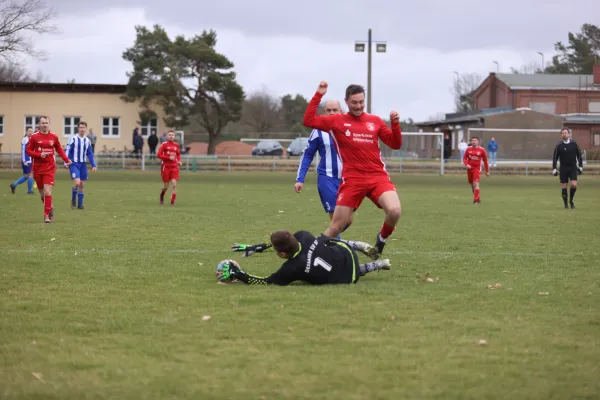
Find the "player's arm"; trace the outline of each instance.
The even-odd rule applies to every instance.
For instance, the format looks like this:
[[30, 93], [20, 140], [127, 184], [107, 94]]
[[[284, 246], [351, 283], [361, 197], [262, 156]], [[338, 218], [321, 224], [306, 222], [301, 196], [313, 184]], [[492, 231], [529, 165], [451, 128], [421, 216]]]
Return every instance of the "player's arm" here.
[[489, 167], [487, 155], [486, 151], [484, 149], [483, 154], [483, 159], [486, 172], [486, 174], [489, 174]]
[[316, 92], [309, 103], [305, 112], [303, 121], [303, 125], [310, 128], [322, 130], [327, 131], [331, 131], [334, 125], [336, 115], [326, 116], [318, 116], [317, 111], [324, 94]]
[[272, 244], [263, 243], [259, 244], [251, 245], [246, 244], [234, 243], [232, 246], [232, 250], [235, 252], [243, 252], [242, 257], [248, 257], [256, 253], [261, 253], [267, 251], [272, 248]]
[[575, 142], [576, 147], [576, 151], [577, 163], [578, 163], [580, 172], [581, 172], [583, 168], [582, 153], [578, 143]]
[[390, 114], [391, 130], [382, 120], [380, 125], [379, 136], [384, 143], [391, 148], [395, 150], [399, 150], [402, 145], [402, 139], [401, 128], [399, 120], [399, 116], [397, 112], [392, 112]]
[[90, 140], [90, 146], [88, 146], [87, 150], [87, 154], [86, 154], [89, 160], [91, 165], [93, 169], [97, 168], [97, 166], [92, 149], [91, 142]]
[[21, 152], [22, 156], [21, 156], [23, 164], [27, 164], [31, 162], [30, 156], [27, 153], [27, 148], [29, 141], [26, 142], [28, 143], [22, 144]]
[[60, 143], [57, 136], [57, 140], [55, 141], [54, 142], [53, 146], [55, 150], [60, 156], [67, 165], [73, 164], [72, 163], [72, 162], [67, 155], [60, 144]]
[[265, 286], [269, 285], [286, 286], [295, 281], [293, 266], [292, 266], [285, 263], [279, 270], [267, 277], [260, 277], [248, 274], [235, 265], [230, 267], [231, 276], [244, 283], [250, 285], [260, 285]]
[[558, 144], [557, 144], [554, 150], [553, 157], [552, 166], [553, 170], [556, 170], [557, 168], [557, 163], [559, 155], [559, 147], [560, 143]]
[[296, 182], [304, 183], [305, 177], [312, 162], [315, 154], [318, 149], [319, 141], [319, 137], [318, 130], [314, 129], [309, 138], [308, 145], [303, 154], [298, 170], [297, 175]]
[[26, 152], [29, 156], [34, 157], [40, 157], [42, 156], [42, 152], [41, 151], [37, 151], [35, 150], [34, 141], [30, 138], [29, 142], [27, 143]]
[[181, 153], [180, 148], [181, 147], [177, 146], [176, 155], [176, 160], [178, 164], [181, 164]]
[[164, 143], [160, 145], [157, 152], [157, 158], [166, 161], [170, 160], [170, 157], [164, 153], [163, 149]]
[[462, 160], [464, 165], [468, 167], [469, 166], [468, 161], [468, 157], [469, 149], [468, 147], [465, 151], [463, 156], [463, 160]]

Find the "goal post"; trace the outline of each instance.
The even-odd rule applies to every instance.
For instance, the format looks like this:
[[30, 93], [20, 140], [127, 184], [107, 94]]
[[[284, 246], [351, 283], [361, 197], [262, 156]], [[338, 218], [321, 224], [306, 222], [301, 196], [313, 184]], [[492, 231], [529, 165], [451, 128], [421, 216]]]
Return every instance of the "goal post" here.
[[382, 155], [386, 158], [386, 167], [391, 174], [395, 172], [406, 173], [432, 173], [444, 175], [444, 159], [443, 132], [402, 132], [402, 145], [400, 150], [394, 150], [390, 149], [386, 146], [382, 147], [387, 151], [382, 151]]
[[480, 140], [480, 144], [487, 152], [488, 144], [493, 136], [498, 145], [497, 156], [497, 164], [506, 164], [527, 162], [537, 164], [551, 163], [555, 146], [560, 139], [560, 135], [561, 129], [537, 129], [515, 128], [468, 128], [468, 140], [476, 135]]

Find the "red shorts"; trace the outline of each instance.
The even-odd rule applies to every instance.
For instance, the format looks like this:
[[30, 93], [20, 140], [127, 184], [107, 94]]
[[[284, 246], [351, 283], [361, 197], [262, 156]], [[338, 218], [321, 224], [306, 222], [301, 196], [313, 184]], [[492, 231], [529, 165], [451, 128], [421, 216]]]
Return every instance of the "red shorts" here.
[[162, 166], [161, 169], [161, 176], [164, 183], [171, 182], [169, 181], [174, 180], [178, 181], [179, 179], [179, 168], [177, 167], [168, 167]]
[[467, 170], [467, 172], [468, 180], [469, 184], [473, 184], [475, 182], [479, 182], [480, 180], [480, 176], [481, 172], [479, 168], [472, 167], [472, 168]]
[[43, 189], [44, 184], [45, 185], [49, 185], [54, 186], [54, 180], [55, 174], [53, 173], [36, 173], [34, 172], [33, 176], [37, 186], [39, 190]]
[[336, 201], [336, 205], [345, 206], [350, 207], [357, 210], [366, 196], [379, 208], [382, 208], [378, 203], [379, 197], [384, 193], [390, 191], [396, 191], [395, 186], [388, 177], [380, 177], [376, 178], [357, 178], [343, 179], [339, 187]]

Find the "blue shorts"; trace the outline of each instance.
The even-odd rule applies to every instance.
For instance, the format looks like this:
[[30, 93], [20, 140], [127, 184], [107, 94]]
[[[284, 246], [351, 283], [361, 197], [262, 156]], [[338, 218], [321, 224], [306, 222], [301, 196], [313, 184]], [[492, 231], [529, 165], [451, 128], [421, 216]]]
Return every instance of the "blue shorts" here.
[[70, 174], [72, 179], [79, 179], [83, 181], [87, 181], [88, 180], [88, 176], [87, 163], [83, 163], [79, 162], [77, 163], [73, 163], [69, 166]]
[[341, 179], [330, 177], [323, 175], [319, 174], [318, 177], [317, 187], [322, 204], [326, 212], [330, 213], [334, 211], [336, 203], [336, 199], [339, 187], [341, 183]]
[[31, 173], [31, 168], [32, 170], [31, 164], [26, 164], [22, 162], [22, 166], [23, 174], [26, 175], [30, 173]]

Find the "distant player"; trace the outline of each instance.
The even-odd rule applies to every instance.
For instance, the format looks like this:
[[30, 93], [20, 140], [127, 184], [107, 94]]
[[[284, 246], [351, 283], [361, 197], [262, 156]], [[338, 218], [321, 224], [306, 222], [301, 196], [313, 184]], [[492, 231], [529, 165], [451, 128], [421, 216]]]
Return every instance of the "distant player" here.
[[[320, 161], [316, 171], [318, 175], [317, 182], [317, 187], [321, 202], [325, 210], [329, 215], [331, 221], [335, 207], [337, 194], [341, 182], [342, 172], [342, 162], [336, 149], [332, 135], [328, 132], [314, 129], [309, 138], [308, 145], [304, 152], [299, 166], [295, 185], [294, 186], [296, 193], [300, 193], [303, 187], [306, 175], [313, 161], [315, 154], [319, 153]], [[341, 114], [341, 106], [339, 102], [335, 100], [330, 100], [325, 103], [324, 111], [324, 115], [328, 115]]]
[[73, 162], [69, 167], [71, 178], [73, 181], [71, 205], [72, 208], [84, 209], [84, 189], [85, 183], [88, 179], [88, 173], [87, 164], [88, 158], [94, 172], [98, 169], [94, 158], [93, 149], [90, 139], [86, 137], [87, 123], [81, 120], [78, 125], [78, 133], [70, 138], [66, 147], [66, 154]]
[[34, 181], [32, 175], [32, 161], [31, 157], [26, 152], [27, 144], [29, 141], [32, 134], [33, 130], [32, 128], [27, 128], [25, 135], [21, 143], [21, 160], [23, 175], [16, 181], [10, 185], [11, 190], [14, 195], [17, 186], [26, 181], [28, 188], [27, 194], [34, 194], [33, 189], [33, 185]]
[[394, 231], [401, 214], [401, 205], [396, 189], [385, 168], [379, 145], [379, 139], [393, 149], [401, 149], [402, 139], [398, 113], [394, 111], [390, 112], [391, 130], [381, 118], [364, 112], [364, 103], [365, 95], [364, 88], [358, 85], [349, 85], [346, 90], [345, 101], [350, 111], [346, 114], [323, 116], [316, 115], [319, 104], [328, 87], [327, 82], [322, 81], [307, 108], [303, 122], [305, 126], [324, 131], [332, 131], [334, 142], [343, 162], [342, 182], [339, 188], [334, 214], [328, 228], [324, 234], [329, 237], [336, 237], [352, 223], [353, 212], [357, 210], [366, 196], [378, 207], [385, 211], [384, 223], [377, 237], [376, 246], [381, 254], [387, 239]]
[[161, 174], [164, 185], [160, 195], [160, 205], [164, 204], [164, 196], [170, 184], [172, 189], [171, 194], [171, 206], [175, 206], [176, 194], [176, 188], [179, 177], [179, 166], [182, 165], [180, 149], [179, 144], [175, 140], [175, 135], [174, 131], [169, 131], [167, 134], [167, 141], [161, 144], [157, 153], [157, 157], [162, 160], [161, 170]]
[[44, 205], [44, 223], [50, 223], [54, 221], [54, 208], [52, 202], [52, 188], [55, 182], [56, 163], [54, 155], [56, 151], [60, 155], [67, 167], [72, 163], [65, 153], [60, 144], [58, 136], [49, 130], [49, 118], [46, 116], [41, 116], [39, 120], [39, 131], [35, 133], [31, 136], [26, 148], [26, 153], [33, 158], [33, 176], [42, 197]]
[[[552, 174], [557, 177], [557, 161], [560, 161], [560, 181], [562, 188], [561, 192], [564, 204], [564, 208], [568, 208], [567, 203], [568, 199], [572, 210], [575, 208], [573, 200], [577, 189], [578, 179], [578, 174], [583, 174], [583, 166], [581, 150], [575, 140], [570, 139], [570, 130], [564, 127], [561, 131], [562, 140], [556, 144], [553, 156], [553, 169]], [[570, 188], [569, 199], [567, 196], [567, 186], [570, 180]]]
[[489, 176], [489, 166], [486, 152], [479, 144], [479, 139], [475, 137], [470, 138], [471, 146], [467, 148], [463, 157], [463, 163], [466, 165], [468, 181], [472, 188], [474, 199], [473, 204], [480, 204], [480, 190], [479, 186], [482, 167], [482, 160], [486, 172], [486, 176]]
[[[280, 258], [286, 259], [279, 270], [267, 277], [259, 277], [248, 274], [236, 266], [232, 266], [229, 272], [234, 278], [250, 285], [274, 285], [285, 286], [295, 281], [303, 281], [314, 285], [335, 284], [347, 284], [356, 283], [361, 276], [373, 271], [391, 269], [389, 260], [379, 260], [360, 265], [356, 251], [362, 252], [372, 257], [377, 252], [374, 247], [362, 242], [343, 241], [322, 236], [317, 238], [307, 231], [300, 231], [293, 234], [285, 230], [280, 230], [271, 234], [271, 243], [251, 246], [234, 244], [233, 251], [243, 251], [246, 256], [272, 248]], [[228, 279], [224, 275], [221, 279]]]

